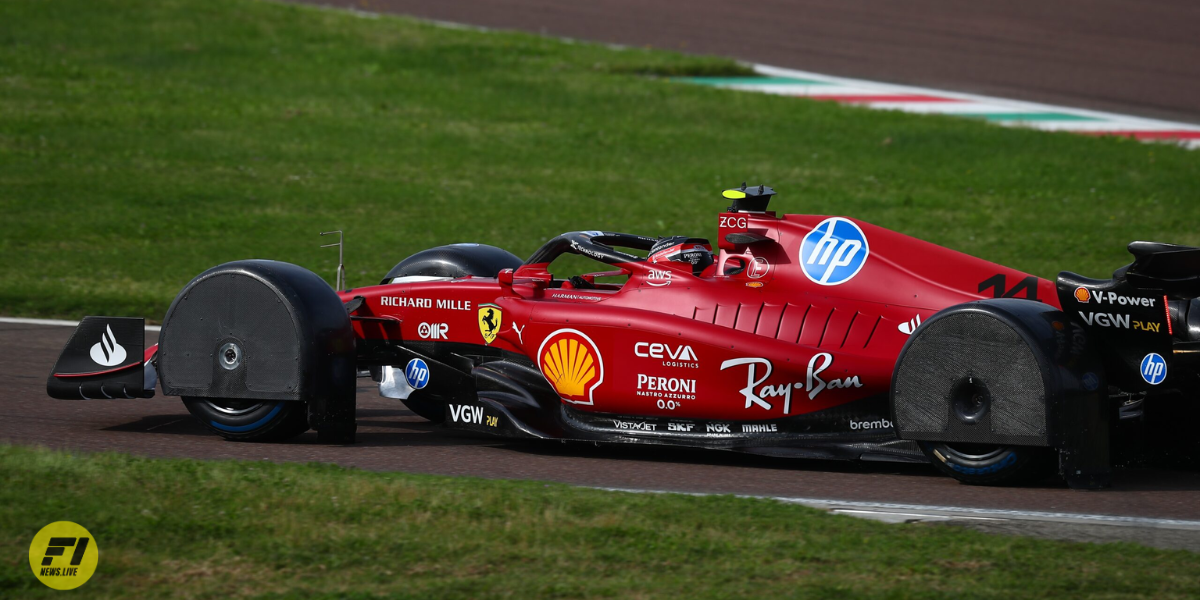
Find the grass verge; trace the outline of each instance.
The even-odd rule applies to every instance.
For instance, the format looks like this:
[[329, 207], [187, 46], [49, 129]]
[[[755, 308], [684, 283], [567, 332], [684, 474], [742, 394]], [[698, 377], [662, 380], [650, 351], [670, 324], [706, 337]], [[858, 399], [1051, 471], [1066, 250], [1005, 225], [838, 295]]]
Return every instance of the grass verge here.
[[765, 500], [617, 493], [543, 483], [364, 472], [327, 465], [144, 459], [115, 454], [82, 455], [0, 445], [0, 596], [11, 598], [61, 597], [34, 579], [26, 558], [29, 542], [40, 527], [60, 519], [83, 524], [96, 538], [101, 554], [98, 572], [81, 590], [89, 598], [361, 598], [392, 597], [485, 598], [720, 598], [735, 597], [876, 598], [1193, 598], [1200, 594], [1200, 565], [1193, 554], [1120, 544], [1092, 545], [988, 535], [951, 528], [916, 525], [891, 526]]
[[1099, 276], [1128, 261], [1123, 245], [1134, 238], [1200, 244], [1200, 153], [1121, 140], [1007, 129], [960, 119], [878, 112], [781, 97], [709, 89], [672, 82], [667, 75], [739, 73], [740, 67], [728, 60], [561, 41], [523, 34], [450, 29], [399, 18], [368, 18], [310, 7], [244, 0], [12, 0], [0, 3], [0, 290], [0, 313], [40, 316], [127, 314], [159, 318], [184, 282], [215, 263], [250, 257], [285, 259], [330, 276], [336, 253], [317, 249], [319, 230], [345, 229], [351, 285], [372, 284], [405, 255], [432, 245], [468, 241], [500, 245], [523, 256], [560, 231], [601, 228], [649, 234], [714, 235], [720, 188], [746, 181], [771, 183], [782, 193], [775, 207], [784, 212], [848, 214], [1047, 277], [1064, 267]]

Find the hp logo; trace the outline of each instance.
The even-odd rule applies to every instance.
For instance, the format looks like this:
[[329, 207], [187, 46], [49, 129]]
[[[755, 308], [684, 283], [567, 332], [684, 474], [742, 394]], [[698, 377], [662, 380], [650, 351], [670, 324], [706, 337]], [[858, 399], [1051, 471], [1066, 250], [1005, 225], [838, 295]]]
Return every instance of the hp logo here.
[[1140, 367], [1141, 375], [1145, 381], [1151, 385], [1158, 385], [1165, 379], [1167, 372], [1167, 364], [1163, 357], [1156, 353], [1150, 353], [1145, 356]]
[[840, 217], [832, 217], [823, 221], [804, 237], [800, 250], [800, 262], [805, 275], [816, 284], [832, 286], [844, 283], [856, 276], [865, 263], [869, 254], [869, 247], [865, 234], [853, 221]]
[[426, 363], [421, 359], [412, 359], [407, 364], [405, 371], [405, 376], [408, 383], [413, 389], [422, 389], [429, 383], [430, 377], [429, 369]]

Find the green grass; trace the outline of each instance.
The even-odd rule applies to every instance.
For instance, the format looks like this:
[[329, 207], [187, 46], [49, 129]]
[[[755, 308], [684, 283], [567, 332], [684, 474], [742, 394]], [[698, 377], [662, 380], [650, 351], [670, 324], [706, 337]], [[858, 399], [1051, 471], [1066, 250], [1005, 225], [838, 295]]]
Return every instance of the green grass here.
[[766, 500], [606, 492], [545, 483], [363, 472], [333, 466], [145, 459], [114, 454], [78, 455], [0, 445], [0, 596], [7, 598], [61, 598], [63, 593], [44, 588], [31, 574], [26, 554], [33, 535], [48, 522], [70, 519], [93, 533], [100, 548], [99, 570], [81, 590], [89, 598], [365, 598], [388, 597], [489, 598], [727, 598], [731, 597], [880, 598], [1193, 598], [1200, 594], [1200, 562], [1189, 552], [1157, 550], [1125, 544], [1081, 544], [989, 535], [941, 526], [879, 524]]
[[160, 318], [175, 293], [193, 276], [219, 262], [258, 256], [295, 262], [331, 278], [336, 252], [317, 249], [319, 230], [346, 230], [350, 285], [374, 284], [389, 267], [417, 249], [468, 240], [499, 245], [525, 257], [549, 237], [566, 230], [603, 228], [655, 235], [684, 233], [714, 237], [720, 190], [743, 181], [771, 183], [781, 194], [774, 207], [785, 212], [848, 214], [1046, 277], [1066, 268], [1101, 276], [1129, 260], [1122, 247], [1135, 238], [1200, 245], [1200, 153], [1130, 141], [1007, 129], [969, 120], [881, 112], [690, 85], [648, 75], [740, 76], [745, 71], [730, 61], [554, 40], [523, 34], [453, 30], [393, 17], [372, 19], [314, 8], [244, 0], [6, 0], [0, 11], [0, 313], [40, 316], [128, 314]]

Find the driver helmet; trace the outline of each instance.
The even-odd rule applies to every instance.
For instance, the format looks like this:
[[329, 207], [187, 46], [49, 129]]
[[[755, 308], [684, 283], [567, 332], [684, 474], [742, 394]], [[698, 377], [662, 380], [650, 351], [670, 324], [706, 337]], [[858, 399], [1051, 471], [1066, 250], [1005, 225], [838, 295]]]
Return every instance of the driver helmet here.
[[698, 276], [709, 266], [714, 264], [713, 252], [710, 244], [707, 239], [682, 236], [660, 237], [652, 247], [647, 260], [652, 263], [676, 262], [691, 263], [694, 276]]

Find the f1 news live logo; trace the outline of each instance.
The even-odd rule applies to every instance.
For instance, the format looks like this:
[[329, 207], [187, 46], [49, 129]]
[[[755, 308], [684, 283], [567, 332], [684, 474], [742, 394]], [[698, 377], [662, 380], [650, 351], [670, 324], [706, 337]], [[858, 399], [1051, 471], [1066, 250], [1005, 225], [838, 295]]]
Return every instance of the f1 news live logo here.
[[45, 526], [34, 537], [29, 550], [29, 563], [34, 574], [42, 583], [51, 588], [59, 590], [68, 590], [78, 588], [88, 581], [95, 571], [98, 563], [99, 551], [95, 539], [84, 527], [70, 521], [58, 521]]

